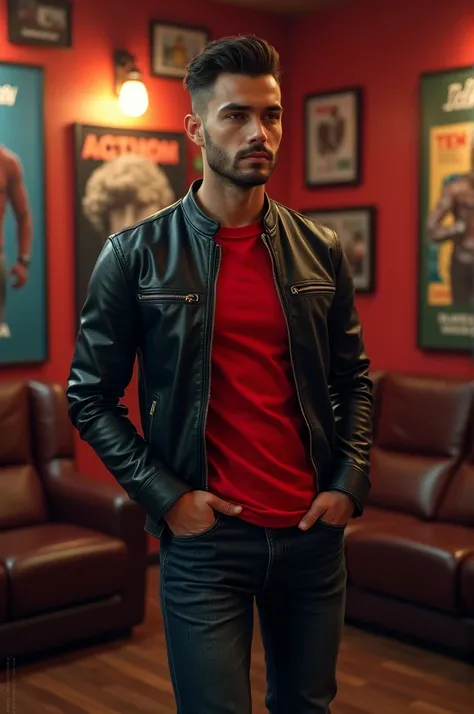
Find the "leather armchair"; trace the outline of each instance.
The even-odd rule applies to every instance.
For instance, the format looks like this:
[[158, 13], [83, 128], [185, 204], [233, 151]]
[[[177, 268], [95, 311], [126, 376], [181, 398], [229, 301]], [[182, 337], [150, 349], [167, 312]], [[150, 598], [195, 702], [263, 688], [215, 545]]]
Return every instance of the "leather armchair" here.
[[75, 465], [73, 432], [67, 414], [67, 405], [63, 390], [60, 385], [32, 382], [0, 383], [0, 654], [3, 659], [74, 642], [79, 642], [97, 635], [128, 632], [143, 620], [145, 603], [147, 537], [143, 528], [145, 515], [115, 482], [107, 482], [79, 474]]
[[375, 375], [374, 432], [371, 472], [372, 487], [363, 517], [349, 524], [345, 534], [346, 559], [348, 572], [347, 619], [378, 626], [465, 653], [474, 653], [474, 382], [468, 379], [451, 379], [380, 373]]

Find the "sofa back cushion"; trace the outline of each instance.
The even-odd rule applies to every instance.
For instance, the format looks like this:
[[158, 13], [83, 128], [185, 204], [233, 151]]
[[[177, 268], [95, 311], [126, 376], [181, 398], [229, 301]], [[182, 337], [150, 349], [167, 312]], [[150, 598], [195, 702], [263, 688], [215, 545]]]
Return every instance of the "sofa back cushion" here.
[[440, 497], [457, 464], [465, 442], [473, 396], [473, 383], [466, 380], [424, 378], [395, 374], [389, 374], [384, 377], [383, 388], [378, 395], [378, 420], [372, 456], [370, 504], [414, 514], [426, 518], [433, 517]]
[[0, 382], [0, 529], [19, 527], [41, 523], [49, 519], [45, 496], [39, 476], [32, 462], [30, 436], [31, 425], [29, 395], [26, 383], [18, 382]]

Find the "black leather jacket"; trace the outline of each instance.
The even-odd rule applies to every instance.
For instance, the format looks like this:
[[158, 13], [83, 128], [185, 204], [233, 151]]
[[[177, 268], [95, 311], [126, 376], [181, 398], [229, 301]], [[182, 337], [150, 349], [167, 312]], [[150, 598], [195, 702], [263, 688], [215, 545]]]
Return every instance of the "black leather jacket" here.
[[[164, 514], [186, 490], [207, 489], [207, 468], [205, 432], [209, 396], [215, 289], [220, 263], [220, 247], [213, 238], [220, 226], [201, 211], [193, 195], [200, 182], [194, 182], [185, 198], [135, 226], [109, 237], [94, 268], [82, 313], [67, 389], [70, 416], [73, 424], [132, 499], [139, 503], [147, 513], [145, 529], [157, 538], [161, 535]], [[351, 495], [356, 504], [355, 516], [361, 515], [369, 488], [369, 456], [371, 441], [372, 385], [355, 307], [351, 273], [336, 234], [266, 197], [262, 238], [272, 259], [276, 286], [287, 322], [293, 370], [300, 404], [308, 429], [317, 490], [339, 489]], [[127, 408], [119, 402], [131, 379], [137, 355], [139, 366], [139, 405], [144, 439], [127, 417]]]

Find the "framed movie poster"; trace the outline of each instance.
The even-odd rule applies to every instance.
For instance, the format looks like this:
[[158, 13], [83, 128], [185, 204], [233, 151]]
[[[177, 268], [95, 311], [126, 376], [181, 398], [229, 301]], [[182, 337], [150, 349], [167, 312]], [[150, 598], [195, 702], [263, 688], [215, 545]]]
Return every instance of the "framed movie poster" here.
[[41, 363], [47, 359], [47, 294], [45, 267], [45, 239], [44, 158], [43, 69], [38, 67], [0, 63], [0, 365]]
[[304, 135], [305, 139], [304, 154], [304, 177], [306, 186], [312, 188], [357, 185], [361, 182], [361, 142], [362, 120], [362, 90], [357, 87], [343, 90], [305, 96], [304, 102]]
[[75, 124], [76, 222], [76, 309], [79, 316], [85, 299], [91, 274], [99, 254], [108, 236], [132, 225], [173, 203], [186, 193], [186, 146], [184, 133], [161, 132], [83, 125]]
[[151, 74], [155, 76], [184, 79], [187, 64], [203, 49], [209, 40], [210, 34], [208, 28], [195, 27], [158, 21], [150, 22]]
[[57, 47], [70, 47], [72, 43], [71, 13], [71, 5], [70, 0], [8, 0], [8, 35], [9, 41], [14, 43], [42, 45]]
[[359, 292], [371, 293], [375, 291], [375, 258], [376, 210], [375, 206], [352, 207], [321, 209], [304, 211], [305, 215], [323, 225], [336, 231], [340, 239], [342, 247], [351, 267], [352, 274], [355, 290]]
[[421, 121], [419, 263], [418, 343], [421, 348], [459, 351], [472, 350], [474, 341], [474, 68], [465, 68], [426, 74], [421, 77]]

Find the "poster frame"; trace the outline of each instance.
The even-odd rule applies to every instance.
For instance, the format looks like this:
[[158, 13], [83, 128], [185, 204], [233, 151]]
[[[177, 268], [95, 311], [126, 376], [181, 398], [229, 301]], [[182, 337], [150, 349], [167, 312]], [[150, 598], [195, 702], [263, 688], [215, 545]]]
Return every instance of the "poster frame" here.
[[[425, 115], [423, 103], [423, 83], [425, 79], [436, 77], [440, 78], [458, 72], [463, 73], [470, 72], [474, 75], [474, 65], [465, 64], [437, 69], [430, 69], [420, 73], [418, 87], [418, 192], [417, 201], [418, 213], [417, 217], [416, 266], [417, 285], [416, 298], [416, 313], [415, 327], [416, 333], [415, 344], [416, 348], [427, 354], [453, 355], [464, 356], [474, 355], [474, 336], [466, 346], [441, 344], [429, 344], [422, 339], [423, 325], [423, 316], [424, 293], [428, 284], [424, 280], [423, 268], [424, 264], [424, 250], [426, 250], [426, 244], [425, 240], [427, 215], [423, 211], [423, 197], [424, 143], [428, 138], [424, 136], [425, 122]], [[474, 128], [474, 105], [472, 111], [472, 120]], [[474, 304], [472, 310], [474, 316]], [[426, 158], [429, 159], [429, 153]]]
[[[43, 298], [43, 337], [44, 349], [41, 357], [28, 359], [13, 359], [8, 362], [0, 362], [0, 368], [17, 367], [27, 367], [37, 365], [42, 365], [50, 361], [51, 356], [50, 349], [50, 314], [49, 273], [48, 269], [49, 259], [48, 220], [47, 212], [48, 200], [48, 189], [46, 185], [47, 167], [46, 125], [45, 104], [46, 71], [44, 66], [38, 63], [19, 62], [4, 60], [0, 60], [0, 66], [34, 70], [39, 71], [41, 79], [40, 106], [41, 127], [39, 128], [42, 148], [42, 164], [41, 168], [42, 186], [39, 190], [43, 209], [42, 214], [42, 220], [40, 224], [43, 236], [43, 266], [41, 275], [44, 291]], [[32, 252], [34, 256], [34, 238], [33, 240]]]

